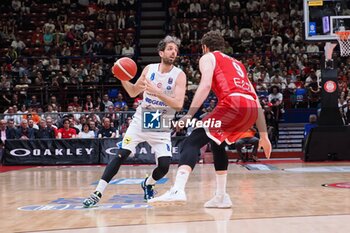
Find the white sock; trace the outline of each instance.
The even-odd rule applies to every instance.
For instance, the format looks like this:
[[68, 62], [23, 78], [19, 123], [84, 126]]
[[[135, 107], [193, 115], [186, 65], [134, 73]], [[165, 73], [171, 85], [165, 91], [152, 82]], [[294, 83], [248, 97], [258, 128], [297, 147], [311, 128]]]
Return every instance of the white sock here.
[[220, 175], [216, 174], [216, 195], [224, 195], [226, 192], [227, 176], [227, 174], [224, 174]]
[[148, 177], [146, 181], [146, 185], [155, 185], [157, 181], [153, 179], [152, 175]]
[[102, 195], [104, 191], [108, 184], [105, 180], [101, 179], [100, 179], [98, 184], [96, 188], [96, 191], [100, 192]]
[[176, 176], [175, 182], [173, 187], [175, 191], [176, 190], [180, 190], [184, 191], [190, 172], [183, 170], [178, 170]]

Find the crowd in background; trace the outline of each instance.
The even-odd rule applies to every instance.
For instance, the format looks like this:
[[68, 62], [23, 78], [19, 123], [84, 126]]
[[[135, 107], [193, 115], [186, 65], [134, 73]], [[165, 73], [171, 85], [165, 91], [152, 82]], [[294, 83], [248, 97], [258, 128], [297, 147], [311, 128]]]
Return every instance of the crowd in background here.
[[[68, 119], [78, 138], [86, 123], [94, 133], [94, 137], [98, 137], [97, 129], [102, 129], [107, 117], [115, 135], [122, 135], [130, 120], [130, 114], [122, 118], [120, 111], [135, 110], [141, 98], [129, 99], [120, 86], [116, 89], [97, 92], [93, 95], [83, 91], [88, 89], [95, 90], [99, 86], [110, 82], [114, 85], [118, 84], [109, 71], [117, 55], [134, 57], [138, 44], [135, 38], [135, 32], [138, 25], [137, 16], [137, 0], [63, 0], [59, 1], [41, 0], [5, 0], [0, 2], [0, 12], [3, 16], [0, 21], [0, 37], [1, 65], [0, 70], [1, 112], [7, 114], [17, 113], [22, 114], [2, 122], [11, 128], [11, 123], [19, 129], [25, 125], [29, 128], [38, 128], [42, 124], [64, 127], [64, 120]], [[303, 16], [302, 1], [280, 0], [172, 0], [169, 5], [169, 16], [165, 27], [166, 33], [178, 36], [182, 39], [179, 58], [176, 63], [187, 74], [188, 82], [184, 106], [184, 112], [188, 109], [200, 79], [198, 61], [201, 52], [200, 39], [204, 32], [211, 30], [220, 32], [226, 40], [224, 52], [240, 60], [245, 64], [250, 79], [255, 87], [264, 108], [269, 129], [273, 138], [278, 128], [278, 123], [287, 108], [319, 108], [321, 89], [320, 91], [323, 43], [306, 43], [303, 39], [302, 32]], [[350, 74], [349, 60], [338, 57], [339, 104], [346, 118], [350, 116], [348, 90]], [[216, 104], [216, 97], [211, 93], [197, 117], [199, 118], [213, 109]], [[59, 95], [62, 91], [72, 87], [82, 95]], [[31, 137], [40, 137], [44, 134], [60, 138], [56, 129], [53, 134], [34, 131]], [[45, 84], [48, 88], [50, 98], [45, 99], [41, 97]], [[187, 131], [179, 131], [172, 134], [176, 136], [187, 135]], [[16, 138], [21, 138], [17, 128], [15, 133], [10, 134]]]

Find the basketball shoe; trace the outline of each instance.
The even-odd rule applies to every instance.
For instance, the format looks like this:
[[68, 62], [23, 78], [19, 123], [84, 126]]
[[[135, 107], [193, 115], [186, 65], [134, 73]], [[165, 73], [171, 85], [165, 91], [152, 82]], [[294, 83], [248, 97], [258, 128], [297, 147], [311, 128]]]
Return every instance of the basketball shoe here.
[[226, 192], [225, 194], [221, 195], [215, 195], [211, 200], [207, 201], [204, 205], [205, 208], [230, 208], [232, 207], [232, 203], [230, 197]]
[[187, 200], [186, 193], [182, 190], [177, 190], [171, 189], [164, 194], [158, 197], [156, 197], [150, 200], [148, 200], [149, 203], [158, 202], [186, 202]]
[[100, 200], [102, 196], [102, 194], [100, 192], [96, 191], [89, 196], [91, 197], [89, 197], [83, 201], [83, 204], [84, 208], [89, 208], [95, 206]]
[[147, 201], [153, 198], [154, 198], [154, 185], [146, 185], [146, 183], [148, 176], [141, 184], [141, 186], [144, 191], [144, 199]]

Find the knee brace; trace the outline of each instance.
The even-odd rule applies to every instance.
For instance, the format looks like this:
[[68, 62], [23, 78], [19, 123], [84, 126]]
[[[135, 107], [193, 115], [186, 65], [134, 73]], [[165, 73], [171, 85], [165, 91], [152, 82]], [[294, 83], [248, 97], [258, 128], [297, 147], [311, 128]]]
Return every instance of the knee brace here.
[[198, 161], [200, 148], [207, 144], [210, 140], [207, 136], [205, 130], [202, 128], [198, 128], [200, 129], [195, 129], [191, 134], [191, 135], [186, 138], [183, 144], [182, 148], [180, 152], [180, 157], [179, 166], [183, 165], [187, 165], [191, 167], [192, 169], [193, 170], [197, 161]]
[[228, 157], [225, 149], [226, 145], [226, 143], [224, 142], [220, 145], [218, 145], [214, 142], [212, 140], [211, 144], [212, 152], [213, 152], [214, 166], [216, 171], [226, 171], [228, 167]]
[[108, 164], [106, 167], [104, 172], [101, 178], [102, 179], [109, 183], [110, 181], [117, 173], [118, 172], [121, 165], [131, 153], [131, 151], [126, 149], [119, 149], [117, 153], [117, 156], [112, 159]]
[[159, 157], [158, 160], [158, 166], [153, 170], [152, 177], [154, 180], [158, 180], [165, 176], [168, 173], [170, 164], [171, 162], [171, 157], [167, 156], [165, 157]]

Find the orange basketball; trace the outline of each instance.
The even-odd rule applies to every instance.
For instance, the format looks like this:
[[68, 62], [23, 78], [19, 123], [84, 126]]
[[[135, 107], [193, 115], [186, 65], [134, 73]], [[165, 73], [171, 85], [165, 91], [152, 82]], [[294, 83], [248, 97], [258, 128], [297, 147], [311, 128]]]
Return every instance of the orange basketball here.
[[137, 67], [135, 62], [131, 59], [127, 57], [123, 57], [123, 58], [118, 59], [114, 64], [112, 68], [112, 72], [114, 76], [115, 77], [122, 81], [127, 81], [133, 79], [137, 72]]

